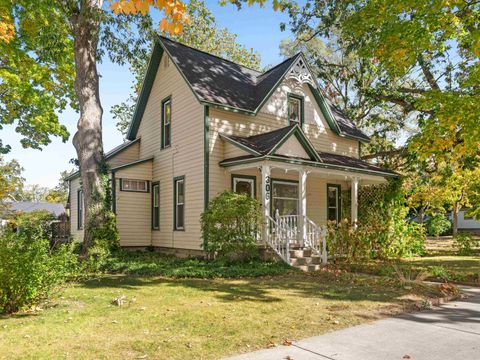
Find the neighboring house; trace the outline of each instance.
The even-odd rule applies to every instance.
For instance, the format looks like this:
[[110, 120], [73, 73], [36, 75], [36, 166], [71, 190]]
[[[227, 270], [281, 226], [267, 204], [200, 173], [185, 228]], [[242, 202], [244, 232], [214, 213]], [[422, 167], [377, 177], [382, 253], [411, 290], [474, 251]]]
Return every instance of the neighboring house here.
[[[458, 216], [458, 229], [459, 231], [463, 231], [480, 232], [480, 222], [476, 220], [472, 217], [466, 215], [467, 211], [467, 209], [463, 209], [459, 211]], [[453, 217], [452, 212], [448, 212], [450, 213], [447, 213], [447, 217], [451, 222]]]
[[[287, 261], [291, 261], [286, 246], [312, 247], [317, 255], [324, 254], [320, 226], [331, 220], [339, 221], [341, 214], [340, 198], [342, 190], [352, 188], [351, 219], [356, 220], [358, 186], [381, 183], [396, 173], [359, 160], [361, 144], [370, 141], [368, 137], [337, 109], [325, 100], [301, 53], [262, 73], [159, 36], [155, 44], [127, 137], [128, 141], [105, 155], [110, 166], [114, 197], [113, 209], [116, 213], [121, 245], [127, 247], [153, 246], [162, 250], [190, 254], [201, 253], [200, 216], [212, 198], [226, 189], [249, 194], [260, 201], [265, 218], [269, 225], [265, 227], [261, 241], [268, 244]], [[81, 240], [83, 234], [84, 214], [80, 176], [76, 173], [69, 177], [70, 187], [71, 232]]]
[[61, 203], [37, 202], [23, 201], [18, 202], [12, 202], [9, 207], [9, 211], [15, 213], [22, 212], [27, 213], [40, 210], [44, 210], [50, 212], [54, 217], [58, 219], [66, 215], [66, 210], [63, 204]]

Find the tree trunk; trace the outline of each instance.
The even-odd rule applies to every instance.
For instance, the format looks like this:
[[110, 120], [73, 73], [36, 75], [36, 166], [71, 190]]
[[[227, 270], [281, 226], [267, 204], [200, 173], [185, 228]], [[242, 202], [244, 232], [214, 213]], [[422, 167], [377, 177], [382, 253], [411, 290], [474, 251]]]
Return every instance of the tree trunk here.
[[458, 231], [458, 220], [459, 206], [457, 202], [455, 202], [453, 206], [452, 213], [452, 235], [455, 236], [457, 235]]
[[86, 0], [80, 2], [80, 8], [78, 13], [72, 16], [71, 20], [74, 36], [74, 53], [76, 76], [74, 85], [79, 104], [80, 116], [77, 125], [77, 131], [73, 138], [73, 143], [77, 153], [80, 169], [84, 201], [84, 210], [85, 214], [83, 248], [85, 253], [92, 244], [94, 229], [103, 225], [104, 217], [102, 213], [104, 192], [98, 166], [103, 159], [102, 120], [103, 111], [99, 94], [99, 78], [96, 65], [97, 56], [98, 34], [100, 26], [99, 13], [103, 4], [103, 0]]

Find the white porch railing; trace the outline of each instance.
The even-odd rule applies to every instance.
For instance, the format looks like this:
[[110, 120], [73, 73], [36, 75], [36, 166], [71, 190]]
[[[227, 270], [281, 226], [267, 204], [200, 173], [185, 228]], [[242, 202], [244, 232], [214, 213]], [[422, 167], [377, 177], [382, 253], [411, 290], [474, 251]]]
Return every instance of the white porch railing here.
[[312, 249], [317, 255], [321, 256], [323, 265], [327, 263], [327, 252], [326, 245], [327, 229], [323, 226], [319, 226], [307, 217], [305, 217], [306, 227], [305, 246]]
[[327, 263], [326, 237], [327, 233], [326, 228], [319, 226], [307, 217], [304, 218], [305, 230], [305, 235], [304, 239], [300, 239], [299, 219], [299, 215], [290, 215], [280, 216], [277, 210], [275, 218], [267, 216], [266, 223], [268, 236], [266, 242], [285, 262], [290, 263], [290, 248], [298, 246], [305, 248], [310, 248], [317, 255], [321, 257], [323, 265]]
[[265, 225], [268, 229], [267, 233], [268, 233], [267, 239], [265, 239], [267, 244], [272, 248], [272, 250], [286, 262], [290, 264], [290, 249], [289, 242], [286, 237], [285, 237], [281, 227], [277, 221], [271, 217], [267, 216]]

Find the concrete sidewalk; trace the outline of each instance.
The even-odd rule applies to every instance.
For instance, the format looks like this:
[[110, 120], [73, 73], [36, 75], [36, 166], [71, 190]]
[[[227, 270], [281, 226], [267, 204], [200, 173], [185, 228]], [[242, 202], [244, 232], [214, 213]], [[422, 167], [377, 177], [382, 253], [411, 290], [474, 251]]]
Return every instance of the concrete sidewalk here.
[[295, 342], [292, 346], [280, 346], [275, 348], [257, 351], [229, 358], [231, 360], [269, 360], [292, 359], [296, 360], [313, 359], [348, 360], [388, 360], [392, 359], [431, 360], [475, 360], [480, 359], [480, 288], [465, 288], [461, 290], [469, 297], [463, 300], [451, 302], [433, 310], [403, 315], [374, 322], [370, 324], [362, 325]]

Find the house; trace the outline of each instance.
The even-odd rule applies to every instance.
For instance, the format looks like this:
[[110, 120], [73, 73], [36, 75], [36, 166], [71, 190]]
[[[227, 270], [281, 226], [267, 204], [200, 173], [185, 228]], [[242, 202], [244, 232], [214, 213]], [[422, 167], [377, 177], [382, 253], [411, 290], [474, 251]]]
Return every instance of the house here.
[[66, 215], [66, 210], [63, 204], [61, 203], [38, 202], [22, 201], [17, 202], [12, 202], [9, 207], [9, 211], [13, 213], [19, 213], [17, 212], [27, 213], [35, 211], [43, 210], [47, 211], [53, 215], [57, 219], [58, 219]]
[[[459, 231], [463, 231], [475, 233], [480, 233], [480, 221], [476, 220], [474, 217], [467, 215], [469, 209], [467, 208], [462, 208], [458, 213], [458, 222], [457, 226]], [[453, 214], [454, 213], [450, 212], [446, 214], [447, 219], [448, 219], [453, 222]]]
[[[360, 160], [361, 144], [369, 141], [369, 137], [324, 98], [301, 52], [265, 72], [259, 72], [159, 36], [155, 44], [127, 137], [128, 141], [105, 155], [110, 165], [114, 202], [121, 245], [127, 247], [154, 246], [160, 250], [181, 254], [200, 254], [201, 250], [200, 216], [212, 198], [226, 189], [246, 193], [260, 201], [266, 222], [261, 241], [290, 263], [289, 247], [300, 245], [327, 259], [321, 229], [328, 219], [338, 221], [341, 216], [341, 191], [351, 188], [351, 220], [356, 221], [358, 186], [384, 182], [395, 173]], [[70, 177], [72, 233], [81, 240], [84, 222], [81, 184], [78, 172]]]

